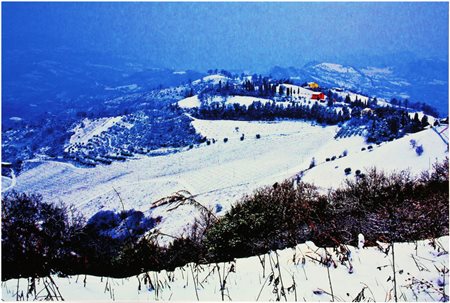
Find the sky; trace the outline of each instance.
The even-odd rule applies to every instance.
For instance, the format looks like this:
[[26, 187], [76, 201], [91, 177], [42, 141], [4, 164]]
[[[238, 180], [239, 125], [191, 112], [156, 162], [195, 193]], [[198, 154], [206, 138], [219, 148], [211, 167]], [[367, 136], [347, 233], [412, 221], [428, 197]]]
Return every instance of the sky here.
[[357, 54], [385, 55], [398, 52], [409, 52], [420, 57], [436, 57], [448, 60], [448, 3], [364, 2], [360, 3], [330, 2], [301, 3], [285, 2], [271, 3], [203, 2], [199, 3], [113, 2], [70, 2], [48, 3], [28, 2], [24, 3], [2, 2], [2, 50], [24, 50], [30, 48], [44, 48], [50, 51], [56, 47], [65, 47], [77, 50], [91, 50], [135, 58], [149, 65], [179, 69], [206, 70], [212, 68], [243, 69], [264, 69], [275, 65], [288, 66], [299, 66], [311, 60], [338, 60]]

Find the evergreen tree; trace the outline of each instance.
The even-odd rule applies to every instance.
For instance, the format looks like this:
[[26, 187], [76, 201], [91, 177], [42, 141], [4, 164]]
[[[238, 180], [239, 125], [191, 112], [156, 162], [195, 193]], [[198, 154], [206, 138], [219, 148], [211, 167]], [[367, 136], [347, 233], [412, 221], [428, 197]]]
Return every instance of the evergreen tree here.
[[350, 104], [351, 102], [350, 96], [347, 94], [347, 96], [345, 98], [345, 103]]
[[428, 118], [427, 114], [426, 116], [425, 114], [422, 118], [421, 123], [423, 128], [424, 127], [425, 127], [429, 125]]

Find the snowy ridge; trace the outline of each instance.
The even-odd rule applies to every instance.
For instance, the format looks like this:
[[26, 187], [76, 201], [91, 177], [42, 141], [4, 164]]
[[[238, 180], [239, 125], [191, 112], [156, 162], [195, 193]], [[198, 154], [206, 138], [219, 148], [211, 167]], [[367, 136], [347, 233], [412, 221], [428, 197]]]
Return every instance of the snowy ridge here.
[[[122, 279], [104, 278], [92, 276], [84, 276], [53, 277], [61, 295], [65, 300], [90, 301], [95, 300], [110, 301], [114, 300], [167, 301], [218, 301], [222, 300], [253, 301], [270, 301], [274, 300], [327, 302], [332, 301], [351, 301], [358, 298], [374, 301], [393, 301], [396, 293], [399, 301], [448, 301], [448, 273], [438, 272], [448, 268], [448, 257], [449, 237], [445, 236], [434, 240], [425, 240], [412, 243], [394, 243], [395, 254], [402, 258], [395, 258], [396, 280], [396, 289], [393, 284], [392, 249], [386, 250], [389, 244], [379, 243], [377, 247], [364, 248], [363, 242], [357, 247], [343, 245], [337, 250], [330, 248], [318, 248], [310, 241], [295, 247], [268, 253], [262, 256], [237, 259], [232, 262], [200, 265], [188, 264], [171, 272], [165, 270]], [[26, 296], [28, 288], [28, 279], [13, 279], [2, 283], [2, 298], [8, 301], [17, 299], [17, 292]], [[44, 288], [43, 279], [39, 279], [36, 284], [37, 292]], [[329, 259], [329, 268], [319, 261]], [[349, 260], [341, 259], [347, 255]]]
[[[307, 172], [303, 180], [307, 182], [313, 183], [324, 188], [336, 188], [343, 184], [346, 178], [355, 178], [354, 172], [359, 169], [362, 172], [371, 167], [375, 167], [386, 172], [398, 171], [408, 169], [414, 174], [418, 174], [422, 171], [429, 170], [435, 162], [442, 162], [448, 155], [447, 146], [435, 132], [431, 128], [418, 133], [406, 135], [406, 136], [397, 140], [383, 144], [379, 146], [373, 145], [373, 149], [369, 150], [366, 144], [362, 146], [360, 141], [355, 139], [349, 144], [341, 144], [335, 143], [339, 146], [348, 148], [348, 156], [333, 161], [325, 162], [315, 167]], [[417, 145], [422, 145], [424, 150], [422, 155], [419, 156], [411, 145], [411, 140], [415, 141]], [[332, 150], [324, 145], [324, 149], [320, 152], [323, 156], [327, 151], [328, 157], [340, 155], [328, 152]], [[345, 176], [344, 170], [348, 167], [352, 169], [351, 175]], [[364, 146], [366, 150], [357, 149]]]

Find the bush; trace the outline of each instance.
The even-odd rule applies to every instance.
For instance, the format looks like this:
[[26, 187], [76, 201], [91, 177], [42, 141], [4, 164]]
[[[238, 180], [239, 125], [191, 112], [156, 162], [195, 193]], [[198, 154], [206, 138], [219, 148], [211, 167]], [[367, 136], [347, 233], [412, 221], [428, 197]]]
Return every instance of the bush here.
[[315, 158], [313, 157], [310, 163], [309, 169], [311, 169], [311, 168], [315, 167], [316, 163]]
[[417, 155], [420, 156], [421, 156], [424, 150], [422, 145], [417, 145], [419, 146], [416, 146], [415, 150]]
[[349, 168], [347, 168], [344, 170], [345, 174], [345, 175], [349, 175], [351, 172], [351, 168], [347, 167]]
[[330, 160], [330, 158], [326, 158], [326, 162], [329, 162]]
[[50, 274], [51, 270], [57, 269], [62, 270], [67, 263], [61, 268], [63, 262], [72, 250], [71, 241], [75, 235], [79, 233], [84, 223], [84, 219], [71, 208], [45, 203], [40, 195], [12, 192], [4, 195], [2, 201], [2, 279], [33, 276], [44, 276]]
[[355, 175], [358, 176], [362, 173], [361, 172], [359, 169], [355, 171]]
[[221, 212], [223, 208], [221, 204], [216, 204], [215, 207], [215, 212], [217, 213]]
[[373, 148], [372, 144], [371, 146], [370, 144], [368, 147], [368, 150], [372, 150]]
[[228, 141], [228, 138], [224, 138], [223, 141], [225, 143], [229, 142]]
[[260, 139], [261, 137], [261, 135], [260, 134], [256, 134], [256, 139]]
[[142, 212], [131, 209], [132, 210], [121, 211], [119, 214], [112, 211], [100, 211], [90, 218], [85, 229], [89, 229], [91, 233], [96, 233], [99, 235], [122, 241], [134, 241], [146, 232], [155, 227], [159, 218], [146, 217]]
[[331, 161], [334, 161], [336, 158], [336, 156], [332, 156]]
[[366, 149], [367, 148], [363, 147], [362, 146], [361, 151], [365, 151]]
[[277, 249], [293, 245], [298, 242], [307, 239], [312, 227], [308, 225], [312, 219], [327, 211], [326, 200], [321, 199], [315, 187], [300, 182], [295, 190], [289, 180], [282, 183], [265, 187], [254, 192], [252, 196], [245, 197], [239, 202], [216, 223], [207, 230], [205, 244], [208, 258], [216, 260], [230, 260], [236, 257], [241, 257], [253, 255], [265, 252], [271, 249]]

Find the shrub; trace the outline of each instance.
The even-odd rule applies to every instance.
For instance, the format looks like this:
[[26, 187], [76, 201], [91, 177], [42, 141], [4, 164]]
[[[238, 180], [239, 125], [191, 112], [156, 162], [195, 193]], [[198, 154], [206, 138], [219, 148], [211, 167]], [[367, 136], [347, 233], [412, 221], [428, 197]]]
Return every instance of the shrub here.
[[362, 173], [361, 172], [359, 169], [355, 171], [355, 175], [358, 176]]
[[243, 141], [244, 139], [244, 134], [242, 134], [240, 138], [240, 141]]
[[256, 139], [260, 139], [261, 137], [261, 135], [260, 134], [256, 134]]
[[362, 146], [361, 151], [365, 151], [366, 149], [367, 148], [363, 147]]
[[421, 156], [424, 150], [422, 145], [417, 145], [419, 146], [416, 146], [415, 150], [417, 155], [420, 156]]
[[330, 160], [330, 158], [326, 158], [326, 162], [329, 162]]
[[349, 168], [347, 168], [344, 170], [345, 174], [345, 175], [349, 175], [351, 172], [351, 168], [347, 167]]
[[71, 208], [45, 203], [40, 195], [13, 192], [3, 195], [2, 200], [2, 279], [32, 276], [44, 276], [50, 274], [51, 269], [63, 269], [59, 266], [71, 250], [70, 242], [75, 235], [79, 233], [84, 223], [84, 219]]
[[344, 150], [342, 154], [343, 158], [344, 157], [348, 155], [348, 151], [346, 150]]
[[311, 169], [311, 168], [315, 167], [316, 163], [315, 158], [313, 157], [310, 163], [309, 169]]
[[118, 214], [112, 211], [108, 210], [106, 211], [100, 211], [95, 214], [88, 220], [87, 225], [89, 227], [90, 227], [99, 231], [107, 230], [115, 227], [119, 225], [121, 219]]
[[373, 148], [372, 144], [371, 146], [370, 144], [368, 147], [368, 150], [372, 150]]
[[223, 141], [224, 143], [228, 142], [228, 138], [224, 138]]
[[230, 260], [236, 257], [241, 257], [253, 255], [268, 251], [270, 249], [277, 249], [296, 244], [301, 240], [305, 240], [313, 227], [309, 225], [311, 219], [317, 217], [326, 212], [328, 208], [326, 200], [322, 199], [314, 186], [300, 182], [295, 190], [289, 180], [282, 183], [265, 187], [254, 192], [253, 196], [246, 196], [234, 206], [215, 224], [208, 228], [205, 239], [207, 257], [216, 260]]
[[215, 212], [217, 213], [221, 212], [223, 208], [221, 204], [216, 204], [215, 207]]
[[159, 218], [145, 217], [144, 213], [133, 209], [129, 210], [125, 210], [118, 213], [109, 210], [105, 211], [100, 211], [91, 217], [88, 221], [86, 228], [90, 230], [91, 233], [96, 233], [99, 235], [122, 241], [130, 240], [129, 241], [134, 240], [157, 225], [156, 224]]
[[331, 161], [334, 161], [336, 158], [336, 156], [332, 156]]

